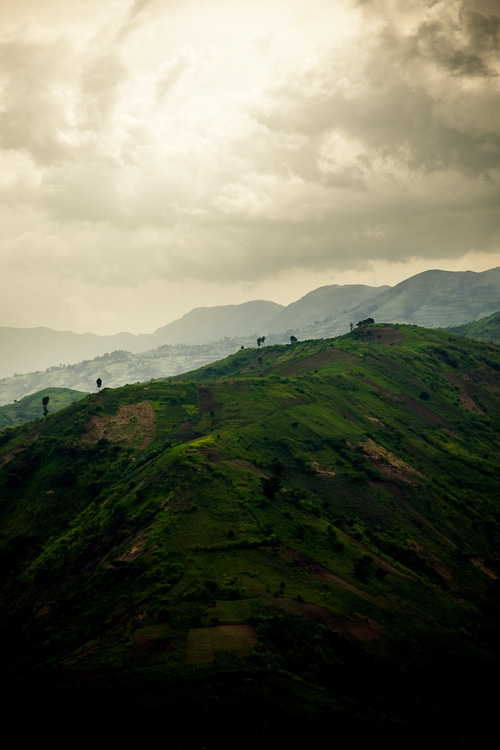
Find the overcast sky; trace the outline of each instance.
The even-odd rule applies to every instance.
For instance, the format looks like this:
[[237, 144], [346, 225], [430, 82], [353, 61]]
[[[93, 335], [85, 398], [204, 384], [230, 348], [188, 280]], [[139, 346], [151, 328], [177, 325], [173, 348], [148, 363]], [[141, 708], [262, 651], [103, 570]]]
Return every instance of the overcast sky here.
[[500, 2], [494, 0], [46, 0], [0, 0], [0, 326], [50, 326], [82, 332], [149, 332], [196, 307], [267, 298], [285, 305], [318, 286], [336, 283], [392, 284], [428, 268], [478, 271], [500, 265]]

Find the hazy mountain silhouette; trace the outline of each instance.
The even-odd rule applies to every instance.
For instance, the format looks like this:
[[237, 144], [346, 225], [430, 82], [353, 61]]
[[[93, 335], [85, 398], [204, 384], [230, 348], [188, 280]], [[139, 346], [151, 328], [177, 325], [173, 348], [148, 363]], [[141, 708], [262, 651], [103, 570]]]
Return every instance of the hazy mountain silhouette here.
[[500, 305], [500, 267], [479, 273], [432, 270], [418, 274], [393, 287], [373, 287], [362, 285], [330, 285], [314, 290], [286, 307], [267, 301], [256, 301], [235, 305], [197, 308], [151, 334], [120, 333], [113, 336], [100, 336], [90, 333], [83, 335], [44, 328], [0, 328], [0, 347], [2, 354], [0, 377], [7, 377], [17, 373], [41, 370], [61, 364], [72, 364], [117, 350], [125, 350], [132, 353], [144, 352], [166, 344], [205, 344], [226, 338], [281, 334], [290, 331], [302, 338], [321, 338], [345, 333], [351, 324], [371, 316], [377, 321], [410, 323], [430, 327], [445, 327], [462, 324], [497, 311]]

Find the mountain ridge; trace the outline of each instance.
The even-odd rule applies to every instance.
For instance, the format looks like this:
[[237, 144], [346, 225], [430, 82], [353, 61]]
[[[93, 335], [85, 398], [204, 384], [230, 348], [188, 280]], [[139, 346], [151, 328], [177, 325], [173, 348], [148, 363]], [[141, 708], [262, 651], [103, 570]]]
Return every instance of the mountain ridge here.
[[[233, 343], [248, 346], [259, 336], [266, 335], [267, 340], [276, 343], [286, 341], [290, 334], [303, 338], [317, 338], [341, 335], [360, 320], [370, 317], [391, 322], [415, 323], [429, 327], [447, 327], [495, 312], [500, 304], [500, 268], [482, 272], [451, 272], [435, 270], [427, 271], [410, 278], [391, 288], [360, 285], [330, 285], [316, 289], [284, 308], [261, 300], [233, 306], [219, 306], [212, 308], [197, 308], [176, 321], [158, 329], [152, 334], [120, 334], [115, 337], [99, 337], [94, 334], [74, 334], [46, 329], [0, 329], [0, 343], [2, 348], [4, 372], [20, 370], [19, 363], [27, 364], [35, 355], [53, 366], [71, 359], [71, 342], [75, 337], [93, 352], [96, 347], [101, 350], [82, 359], [87, 360], [97, 356], [109, 356], [109, 351], [129, 351], [143, 362], [151, 360], [150, 348], [167, 345], [168, 338], [184, 344], [197, 339], [214, 339], [214, 359], [221, 356], [220, 341], [238, 334]], [[134, 365], [130, 371], [123, 371], [121, 384], [137, 379], [134, 374], [138, 368]], [[141, 377], [154, 377], [162, 373], [140, 364]], [[78, 387], [75, 383], [44, 381], [44, 385]], [[164, 374], [173, 374], [173, 369], [168, 366]], [[16, 398], [26, 395], [25, 391], [17, 393]], [[195, 360], [186, 369], [197, 366]], [[282, 333], [271, 332], [281, 327]], [[82, 357], [74, 355], [78, 362]]]

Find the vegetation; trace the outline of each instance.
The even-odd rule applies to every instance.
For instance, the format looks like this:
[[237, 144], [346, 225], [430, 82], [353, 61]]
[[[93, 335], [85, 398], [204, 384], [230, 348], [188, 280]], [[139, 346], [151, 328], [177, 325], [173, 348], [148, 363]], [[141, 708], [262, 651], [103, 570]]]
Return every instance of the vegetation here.
[[497, 312], [487, 317], [484, 317], [463, 325], [449, 328], [447, 330], [456, 335], [463, 336], [492, 344], [500, 345], [500, 312]]
[[63, 388], [48, 388], [21, 399], [11, 404], [0, 406], [0, 429], [9, 426], [13, 426], [39, 418], [41, 416], [40, 409], [40, 397], [42, 401], [42, 414], [48, 405], [50, 399], [51, 410], [53, 413], [65, 407], [86, 395], [84, 392]]
[[243, 746], [271, 747], [284, 738], [305, 741], [382, 737], [389, 748], [452, 737], [459, 748], [476, 744], [478, 730], [495, 720], [488, 688], [498, 669], [499, 470], [500, 350], [482, 343], [412, 326], [365, 324], [344, 337], [238, 350], [234, 355], [183, 376], [99, 391], [40, 421], [0, 432], [0, 552], [2, 563], [2, 669], [16, 699], [90, 715], [104, 705], [109, 715], [160, 716], [170, 729], [182, 724], [186, 747], [207, 745], [240, 732]]

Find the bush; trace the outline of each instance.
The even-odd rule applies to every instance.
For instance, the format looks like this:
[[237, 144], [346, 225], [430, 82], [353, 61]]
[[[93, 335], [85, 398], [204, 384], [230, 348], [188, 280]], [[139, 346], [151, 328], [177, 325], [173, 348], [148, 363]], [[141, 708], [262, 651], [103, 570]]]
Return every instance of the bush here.
[[268, 478], [261, 478], [262, 490], [264, 494], [267, 498], [271, 500], [275, 497], [276, 493], [280, 490], [282, 485], [280, 479], [276, 476]]

